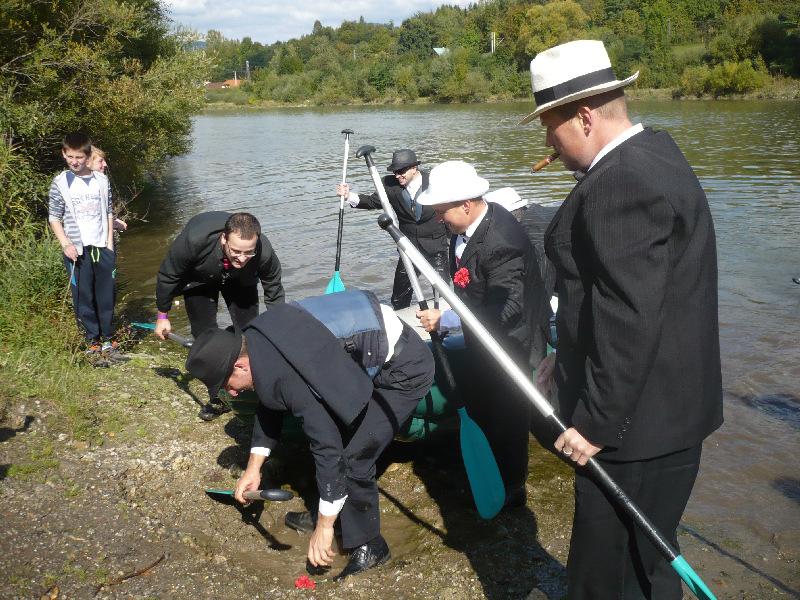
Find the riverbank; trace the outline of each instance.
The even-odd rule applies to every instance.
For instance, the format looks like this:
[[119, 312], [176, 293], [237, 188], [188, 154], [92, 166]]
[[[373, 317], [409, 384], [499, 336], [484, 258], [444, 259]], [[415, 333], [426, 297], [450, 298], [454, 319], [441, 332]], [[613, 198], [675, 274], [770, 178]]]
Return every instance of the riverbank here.
[[[641, 89], [633, 87], [626, 88], [626, 96], [631, 100], [754, 100], [800, 100], [800, 81], [789, 79], [773, 79], [770, 84], [756, 91], [740, 94], [733, 94], [716, 96], [709, 94], [699, 96], [683, 94], [679, 88], [653, 88]], [[424, 105], [441, 104], [427, 98], [420, 98], [412, 102], [406, 101], [399, 97], [385, 98], [373, 101], [366, 101], [355, 99], [342, 103], [334, 104], [316, 104], [311, 102], [299, 103], [281, 103], [273, 101], [258, 100], [239, 90], [229, 90], [233, 101], [224, 101], [225, 94], [215, 91], [214, 100], [207, 99], [203, 107], [204, 111], [243, 109], [306, 108], [317, 106], [372, 106], [395, 105]], [[493, 103], [534, 103], [533, 98], [491, 97], [476, 104]]]
[[[216, 598], [222, 600], [248, 598], [439, 598], [453, 600], [528, 598], [553, 600], [566, 598], [565, 573], [572, 508], [572, 470], [531, 441], [527, 506], [505, 512], [489, 522], [480, 520], [473, 506], [455, 437], [446, 437], [433, 444], [393, 444], [379, 464], [383, 529], [394, 555], [387, 565], [341, 583], [332, 583], [329, 575], [312, 576], [317, 590], [295, 589], [294, 581], [304, 573], [307, 539], [282, 525], [286, 510], [301, 510], [314, 495], [311, 458], [302, 445], [283, 445], [265, 475], [264, 484], [292, 489], [298, 496], [290, 502], [256, 503], [247, 508], [205, 494], [204, 488], [232, 488], [247, 459], [249, 431], [231, 414], [207, 424], [196, 417], [206, 397], [203, 386], [184, 372], [185, 349], [150, 338], [128, 342], [131, 362], [108, 369], [74, 366], [94, 391], [89, 399], [95, 405], [95, 435], [81, 440], [66, 427], [62, 408], [46, 398], [8, 399], [0, 428], [0, 462], [4, 465], [0, 491], [0, 597], [9, 599], [50, 598]], [[796, 578], [798, 556], [785, 552], [775, 578], [751, 567], [761, 558], [738, 558], [739, 552], [697, 523], [691, 523], [679, 534], [684, 556], [720, 599], [788, 597], [786, 583]], [[332, 570], [337, 573], [347, 562], [340, 554]], [[776, 541], [791, 550], [797, 540]]]

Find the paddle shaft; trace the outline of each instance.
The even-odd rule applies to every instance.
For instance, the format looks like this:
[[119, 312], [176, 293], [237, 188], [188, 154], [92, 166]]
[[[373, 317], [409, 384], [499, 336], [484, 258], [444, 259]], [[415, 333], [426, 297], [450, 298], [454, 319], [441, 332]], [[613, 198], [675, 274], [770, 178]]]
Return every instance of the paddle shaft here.
[[[182, 345], [187, 348], [191, 347], [194, 341], [174, 333], [171, 332], [167, 334], [167, 337], [173, 340], [178, 342]], [[131, 323], [131, 326], [133, 326], [151, 330], [155, 330], [155, 325], [147, 323]]]
[[[468, 415], [457, 387], [454, 375], [438, 332], [432, 330], [430, 337], [434, 352], [445, 378], [447, 385], [457, 404], [462, 425], [461, 430], [462, 454], [476, 505], [481, 516], [486, 519], [494, 517], [502, 508], [505, 498], [505, 488], [493, 453], [484, 433]], [[375, 147], [365, 146], [358, 149], [357, 156], [364, 156], [384, 211], [396, 222], [396, 216], [390, 204], [372, 156]], [[424, 295], [413, 263], [401, 247], [400, 255], [417, 299], [421, 310], [428, 310], [428, 304]]]
[[[343, 229], [344, 207], [345, 197], [343, 194], [340, 198], [340, 207], [338, 224], [337, 241], [335, 268], [336, 273], [340, 270], [340, 263]], [[351, 129], [345, 129], [341, 131], [345, 136], [345, 143], [342, 176], [342, 183], [346, 183], [348, 157], [349, 151], [349, 136], [354, 133]]]
[[[390, 204], [381, 179], [377, 171], [372, 155], [375, 147], [365, 146], [358, 150], [357, 156], [364, 157], [384, 211], [393, 221], [397, 222], [396, 214]], [[455, 378], [443, 347], [440, 335], [437, 331], [432, 331], [430, 336], [434, 351], [443, 371], [449, 389], [454, 394], [459, 407], [463, 405], [456, 387]], [[401, 248], [400, 254], [414, 293], [417, 297], [420, 310], [428, 310], [428, 303], [424, 297], [418, 277], [412, 261]]]
[[[441, 278], [420, 253], [393, 223], [389, 215], [381, 215], [378, 221], [380, 226], [390, 234], [400, 249], [440, 293], [459, 316], [461, 320], [481, 342], [510, 377], [520, 388], [539, 411], [556, 429], [559, 433], [563, 433], [567, 428], [544, 397], [534, 386], [532, 382], [493, 338], [488, 331]], [[677, 567], [676, 563], [685, 563], [679, 554], [612, 478], [607, 473], [593, 456], [585, 465], [595, 477], [598, 484], [606, 490], [617, 504], [634, 522], [680, 575], [698, 597], [713, 598], [701, 580], [692, 572], [696, 580]], [[703, 596], [699, 595], [695, 585], [702, 585]]]

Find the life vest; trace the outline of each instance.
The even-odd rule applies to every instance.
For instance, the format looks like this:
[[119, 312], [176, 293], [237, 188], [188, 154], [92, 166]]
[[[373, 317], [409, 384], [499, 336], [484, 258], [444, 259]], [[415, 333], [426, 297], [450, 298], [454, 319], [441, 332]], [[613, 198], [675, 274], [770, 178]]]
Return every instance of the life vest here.
[[315, 319], [321, 323], [337, 338], [341, 341], [344, 349], [372, 380], [376, 377], [389, 353], [388, 340], [385, 330], [382, 312], [377, 298], [371, 291], [351, 290], [332, 293], [287, 303], [296, 305], [307, 312]]

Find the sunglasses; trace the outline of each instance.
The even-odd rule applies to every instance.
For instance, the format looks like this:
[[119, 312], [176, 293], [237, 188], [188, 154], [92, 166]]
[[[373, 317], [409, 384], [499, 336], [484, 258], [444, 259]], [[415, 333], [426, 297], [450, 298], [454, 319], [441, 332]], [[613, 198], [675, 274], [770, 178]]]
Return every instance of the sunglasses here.
[[393, 172], [396, 176], [405, 174], [405, 173], [416, 166], [412, 165], [393, 171]]

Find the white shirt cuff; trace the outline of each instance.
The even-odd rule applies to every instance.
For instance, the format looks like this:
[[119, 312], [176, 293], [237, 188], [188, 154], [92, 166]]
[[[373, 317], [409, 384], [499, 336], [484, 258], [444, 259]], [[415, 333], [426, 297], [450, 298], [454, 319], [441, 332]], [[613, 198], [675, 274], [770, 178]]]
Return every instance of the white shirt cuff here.
[[345, 503], [347, 496], [333, 502], [323, 501], [325, 500], [320, 499], [319, 504], [319, 513], [325, 516], [334, 516], [338, 515], [341, 511]]
[[351, 207], [355, 208], [359, 204], [360, 200], [358, 195], [351, 186], [349, 195], [346, 200], [346, 201]]
[[269, 457], [271, 453], [271, 449], [264, 447], [253, 447], [250, 449], [250, 453], [266, 457]]
[[461, 328], [461, 323], [460, 318], [455, 311], [449, 309], [442, 312], [440, 318], [440, 331], [447, 331]]

